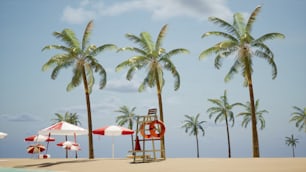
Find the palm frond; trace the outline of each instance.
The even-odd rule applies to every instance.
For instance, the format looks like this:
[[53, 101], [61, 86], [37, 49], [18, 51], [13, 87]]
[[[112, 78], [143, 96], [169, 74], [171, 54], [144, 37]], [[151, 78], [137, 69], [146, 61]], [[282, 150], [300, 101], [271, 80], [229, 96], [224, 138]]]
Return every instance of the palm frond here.
[[231, 80], [234, 74], [238, 73], [238, 68], [239, 68], [241, 64], [240, 64], [239, 60], [236, 60], [231, 68], [225, 77], [224, 81], [227, 82]]
[[54, 49], [60, 50], [64, 51], [68, 53], [71, 52], [71, 48], [66, 47], [61, 45], [48, 45], [44, 47], [43, 47], [41, 51], [49, 50]]
[[209, 21], [211, 21], [216, 24], [224, 28], [230, 33], [234, 35], [236, 35], [237, 38], [239, 38], [239, 34], [236, 30], [233, 25], [230, 24], [224, 20], [221, 19], [216, 17], [209, 17]]
[[67, 86], [66, 90], [69, 92], [70, 91], [74, 88], [78, 86], [82, 81], [82, 75], [83, 65], [81, 63], [77, 63], [73, 71], [73, 76], [71, 81]]
[[155, 51], [157, 51], [158, 52], [162, 45], [163, 38], [165, 37], [167, 31], [167, 27], [168, 25], [167, 24], [163, 26], [157, 38], [155, 46]]
[[246, 28], [246, 33], [250, 33], [252, 29], [253, 24], [256, 20], [256, 18], [260, 11], [261, 7], [262, 6], [257, 6], [250, 16], [247, 23]]
[[240, 13], [235, 13], [233, 17], [234, 18], [234, 22], [233, 25], [236, 30], [239, 34], [240, 35], [236, 38], [240, 38], [244, 36], [245, 36], [246, 31], [245, 30], [245, 21], [243, 15]]
[[271, 33], [265, 34], [258, 38], [259, 39], [254, 40], [254, 42], [265, 42], [267, 40], [280, 39], [284, 39], [285, 37], [285, 35], [280, 33], [278, 33], [274, 32], [276, 33]]
[[143, 32], [140, 34], [141, 40], [141, 42], [142, 48], [146, 50], [146, 52], [151, 53], [153, 52], [155, 48], [154, 47], [154, 46], [151, 36], [148, 32]]
[[93, 26], [93, 20], [91, 20], [87, 25], [84, 32], [82, 42], [82, 50], [84, 51], [86, 48], [89, 42], [89, 37], [90, 37]]

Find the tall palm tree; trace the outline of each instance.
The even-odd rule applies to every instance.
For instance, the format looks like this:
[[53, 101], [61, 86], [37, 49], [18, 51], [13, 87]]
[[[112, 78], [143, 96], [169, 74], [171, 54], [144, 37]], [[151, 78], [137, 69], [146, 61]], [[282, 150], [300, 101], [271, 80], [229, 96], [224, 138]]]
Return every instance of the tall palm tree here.
[[[167, 52], [165, 48], [161, 47], [167, 30], [167, 25], [164, 25], [158, 35], [156, 42], [154, 43], [151, 36], [148, 32], [143, 32], [138, 36], [131, 34], [126, 34], [126, 37], [133, 42], [139, 46], [137, 47], [129, 47], [121, 48], [117, 51], [122, 51], [126, 50], [131, 51], [137, 54], [133, 56], [127, 60], [121, 63], [116, 67], [116, 71], [120, 71], [124, 68], [129, 68], [126, 76], [127, 80], [131, 80], [136, 70], [140, 70], [145, 68], [148, 72], [142, 83], [139, 87], [139, 92], [143, 91], [147, 87], [153, 88], [152, 87], [156, 86], [157, 90], [157, 94], [159, 106], [160, 118], [161, 121], [164, 122], [163, 112], [162, 95], [162, 89], [165, 83], [163, 69], [170, 71], [174, 78], [174, 90], [178, 90], [180, 86], [180, 76], [175, 66], [171, 60], [171, 57], [177, 55], [181, 53], [189, 53], [188, 49], [180, 48], [174, 49]], [[161, 139], [161, 149], [165, 151], [164, 136]], [[165, 152], [162, 152], [161, 157], [165, 158]]]
[[[123, 115], [117, 116], [116, 121], [116, 123], [120, 126], [124, 126], [122, 125], [128, 124], [128, 128], [132, 130], [133, 130], [133, 124], [136, 119], [135, 112], [134, 112], [136, 108], [137, 107], [134, 107], [130, 109], [127, 106], [123, 105], [125, 106], [121, 106], [118, 111], [117, 109], [115, 112], [121, 113]], [[134, 143], [133, 134], [131, 135], [132, 145], [132, 150], [134, 147]]]
[[[56, 123], [59, 122], [64, 121], [74, 125], [82, 124], [81, 123], [79, 120], [79, 115], [78, 117], [77, 113], [72, 113], [66, 112], [65, 115], [59, 113], [55, 113], [56, 118], [52, 119], [52, 121]], [[68, 158], [68, 149], [66, 149], [66, 158]], [[66, 134], [65, 137], [65, 141], [69, 140], [68, 139]], [[77, 150], [76, 152], [76, 159], [77, 157]]]
[[71, 82], [67, 85], [67, 92], [78, 86], [83, 82], [86, 101], [88, 122], [88, 127], [89, 135], [88, 133], [89, 147], [89, 159], [94, 159], [94, 154], [92, 136], [92, 122], [90, 102], [90, 94], [95, 81], [94, 78], [94, 72], [98, 73], [101, 78], [99, 84], [99, 88], [102, 89], [105, 87], [107, 80], [106, 76], [106, 72], [104, 68], [98, 61], [95, 57], [100, 53], [107, 49], [113, 49], [117, 47], [112, 44], [107, 44], [99, 46], [89, 44], [89, 38], [92, 31], [93, 25], [93, 21], [90, 21], [87, 25], [84, 32], [83, 37], [81, 42], [77, 39], [75, 33], [70, 29], [65, 29], [61, 32], [54, 32], [53, 35], [60, 40], [63, 41], [64, 45], [48, 45], [43, 48], [42, 51], [47, 50], [54, 49], [62, 51], [63, 53], [54, 55], [43, 65], [42, 70], [45, 71], [52, 67], [53, 69], [51, 76], [52, 79], [56, 79], [60, 70], [70, 67], [74, 68], [73, 69], [73, 74]]
[[[237, 116], [243, 118], [242, 123], [241, 122], [242, 127], [246, 128], [248, 125], [250, 121], [251, 123], [252, 117], [251, 106], [250, 102], [246, 102], [246, 104], [241, 104], [245, 109], [246, 111], [238, 113]], [[255, 107], [256, 121], [257, 119], [256, 124], [257, 124], [259, 120], [260, 124], [260, 128], [262, 131], [265, 127], [265, 120], [263, 116], [266, 112], [267, 113], [269, 112], [266, 110], [258, 110], [259, 104], [259, 100], [256, 100], [255, 105]]]
[[284, 137], [286, 138], [285, 142], [287, 145], [292, 147], [292, 154], [294, 158], [295, 156], [295, 148], [297, 143], [299, 143], [298, 139], [299, 140], [300, 139], [294, 138], [294, 136], [292, 133], [291, 137]]
[[228, 157], [231, 158], [231, 152], [230, 139], [229, 124], [231, 121], [231, 127], [235, 126], [234, 125], [235, 120], [234, 119], [234, 112], [233, 114], [232, 109], [234, 106], [241, 105], [241, 103], [239, 103], [229, 104], [227, 96], [227, 92], [225, 89], [224, 94], [224, 95], [219, 98], [221, 99], [209, 99], [207, 100], [216, 105], [215, 107], [210, 107], [207, 111], [209, 114], [209, 118], [211, 119], [213, 115], [216, 115], [215, 119], [215, 123], [224, 121], [225, 119], [227, 137], [228, 147]]
[[218, 25], [225, 28], [226, 32], [216, 31], [207, 32], [202, 35], [202, 38], [212, 35], [218, 36], [222, 37], [226, 39], [205, 50], [200, 54], [199, 58], [202, 59], [214, 53], [216, 54], [215, 61], [215, 66], [218, 70], [221, 67], [223, 59], [232, 55], [236, 53], [236, 57], [233, 65], [229, 71], [225, 78], [225, 82], [229, 81], [233, 76], [235, 74], [241, 69], [242, 76], [244, 77], [244, 85], [249, 87], [249, 95], [251, 104], [252, 120], [252, 133], [253, 153], [253, 157], [260, 157], [258, 140], [258, 136], [256, 124], [255, 106], [254, 97], [252, 77], [253, 69], [253, 62], [252, 64], [253, 57], [259, 57], [267, 61], [272, 67], [273, 72], [272, 75], [272, 79], [276, 78], [277, 74], [277, 69], [276, 65], [274, 61], [274, 56], [271, 50], [264, 42], [268, 40], [279, 38], [284, 38], [285, 36], [280, 33], [271, 33], [265, 34], [256, 39], [251, 35], [252, 28], [258, 14], [262, 6], [257, 6], [250, 16], [246, 23], [244, 19], [243, 14], [239, 13], [235, 13], [233, 17], [233, 25], [219, 18], [215, 17], [210, 17], [209, 20]]
[[292, 119], [291, 117], [290, 121], [294, 121], [296, 122], [296, 126], [300, 131], [301, 129], [302, 131], [303, 127], [306, 134], [306, 107], [303, 108], [305, 109], [298, 108], [300, 107], [293, 106], [293, 107], [296, 111], [292, 113]]
[[183, 122], [182, 128], [185, 128], [185, 133], [188, 133], [189, 131], [189, 135], [194, 135], [196, 139], [197, 157], [198, 159], [199, 157], [199, 144], [198, 135], [199, 135], [201, 131], [203, 136], [205, 135], [204, 124], [207, 121], [199, 121], [199, 118], [200, 114], [198, 113], [195, 117], [193, 116], [185, 115], [186, 119]]

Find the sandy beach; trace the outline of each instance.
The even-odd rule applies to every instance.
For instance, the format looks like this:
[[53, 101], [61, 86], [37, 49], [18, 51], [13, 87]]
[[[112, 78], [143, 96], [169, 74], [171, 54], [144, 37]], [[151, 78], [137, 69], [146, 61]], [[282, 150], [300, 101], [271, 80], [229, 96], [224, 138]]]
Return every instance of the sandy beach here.
[[51, 159], [0, 159], [0, 172], [9, 171], [37, 171], [37, 172], [41, 171], [50, 172], [54, 171], [59, 172], [93, 172], [102, 171], [109, 172], [107, 171], [124, 172], [156, 172], [161, 171], [172, 172], [181, 172], [185, 171], [196, 172], [202, 172], [204, 171], [211, 172], [254, 172], [306, 172], [306, 158], [255, 158], [257, 159], [249, 158], [233, 158], [229, 159], [225, 158], [169, 158], [163, 161], [146, 163], [135, 163], [130, 159], [102, 159], [98, 158], [93, 160], [85, 159]]

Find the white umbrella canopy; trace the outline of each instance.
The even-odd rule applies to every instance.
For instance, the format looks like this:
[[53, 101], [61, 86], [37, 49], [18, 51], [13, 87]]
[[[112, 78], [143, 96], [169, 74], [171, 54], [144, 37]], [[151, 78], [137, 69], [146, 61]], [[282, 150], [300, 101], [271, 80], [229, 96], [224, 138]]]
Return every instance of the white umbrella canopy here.
[[6, 138], [5, 137], [9, 134], [2, 132], [0, 132], [0, 139]]
[[93, 130], [92, 132], [93, 134], [97, 134], [107, 136], [112, 136], [112, 158], [114, 158], [114, 136], [128, 135], [132, 135], [134, 132], [133, 130], [119, 126], [111, 125], [109, 126], [107, 126]]
[[61, 121], [51, 126], [41, 130], [38, 133], [42, 135], [46, 135], [50, 134], [55, 135], [86, 135], [88, 134], [88, 130], [85, 129], [75, 125], [68, 123], [64, 121]]

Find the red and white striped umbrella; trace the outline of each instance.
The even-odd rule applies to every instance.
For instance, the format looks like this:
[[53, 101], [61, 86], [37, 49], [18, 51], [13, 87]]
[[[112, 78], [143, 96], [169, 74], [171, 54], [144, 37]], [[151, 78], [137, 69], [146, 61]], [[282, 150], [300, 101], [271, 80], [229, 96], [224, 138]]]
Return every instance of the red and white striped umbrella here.
[[[111, 125], [109, 126], [107, 126], [93, 130], [93, 134], [97, 134], [107, 136], [115, 136], [126, 135], [130, 135], [134, 133], [134, 131], [130, 129], [119, 126]], [[114, 158], [114, 137], [112, 137], [112, 158]]]
[[96, 134], [108, 136], [115, 136], [126, 135], [130, 135], [134, 133], [134, 131], [130, 129], [119, 126], [111, 125], [109, 126], [107, 126], [93, 130], [93, 134]]
[[31, 154], [39, 153], [44, 151], [46, 149], [45, 146], [44, 146], [41, 144], [37, 144], [35, 145], [31, 145], [27, 147], [27, 152]]
[[38, 142], [48, 142], [55, 141], [55, 138], [50, 137], [42, 135], [33, 135], [28, 137], [27, 137], [23, 140], [27, 141]]
[[80, 145], [77, 143], [69, 141], [63, 141], [65, 142], [61, 142], [56, 145], [59, 146], [60, 146], [64, 148], [65, 149], [69, 150], [73, 150], [77, 151], [80, 150]]
[[75, 125], [68, 123], [64, 121], [61, 121], [51, 126], [46, 128], [39, 131], [39, 134], [46, 135], [50, 134], [55, 135], [84, 135], [88, 134], [88, 131], [85, 129]]

